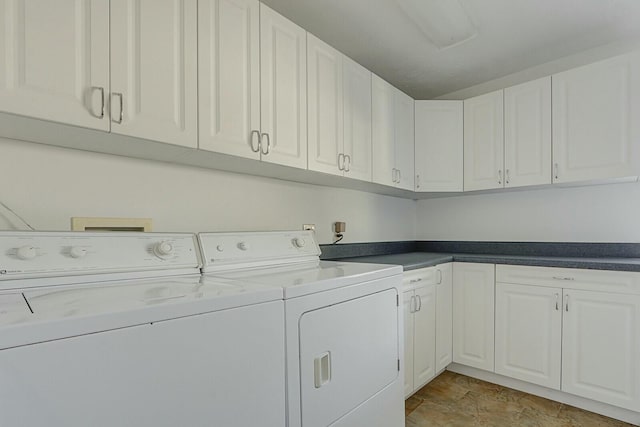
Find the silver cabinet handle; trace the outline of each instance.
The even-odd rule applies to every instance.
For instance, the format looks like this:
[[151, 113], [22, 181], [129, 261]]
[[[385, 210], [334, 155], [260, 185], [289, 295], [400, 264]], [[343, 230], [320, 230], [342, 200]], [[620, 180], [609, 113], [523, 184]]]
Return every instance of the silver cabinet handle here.
[[416, 176], [416, 188], [420, 188], [420, 176], [418, 173]]
[[502, 184], [502, 170], [499, 170], [498, 173], [498, 184]]
[[410, 313], [414, 313], [416, 311], [415, 306], [416, 308], [416, 299], [415, 295], [413, 296], [412, 296], [410, 300], [410, 304], [409, 309], [410, 307]]
[[401, 175], [401, 170], [398, 169], [397, 171], [398, 175], [398, 179], [397, 183], [401, 183], [402, 176]]
[[[111, 113], [112, 121], [116, 123], [121, 124], [123, 121], [123, 95], [122, 93], [112, 92]], [[113, 112], [113, 97], [118, 97], [119, 99], [119, 106], [120, 110], [119, 113], [118, 120], [114, 120], [113, 117], [114, 117]]]
[[568, 312], [569, 310], [569, 295], [567, 295], [569, 294], [565, 295], [565, 311]]
[[509, 169], [506, 169], [505, 174], [505, 183], [508, 184], [510, 183], [510, 174]]
[[346, 161], [345, 166], [346, 164], [346, 168], [345, 170], [346, 172], [350, 172], [351, 159], [350, 155], [345, 155], [344, 157]]
[[262, 137], [265, 137], [266, 141], [266, 151], [264, 150], [262, 150], [262, 143], [261, 146], [261, 153], [264, 155], [268, 155], [270, 152], [270, 135], [267, 133], [262, 133]]
[[394, 167], [392, 170], [392, 182], [396, 183], [397, 182], [396, 179], [396, 171], [397, 171]]
[[416, 295], [416, 296], [418, 303], [418, 309], [417, 307], [416, 311], [420, 311], [422, 306], [421, 298], [420, 295]]
[[565, 277], [557, 276], [553, 276], [552, 279], [555, 280], [570, 281], [574, 281], [575, 279], [576, 278], [570, 277]]
[[414, 279], [410, 280], [410, 283], [416, 283], [422, 281], [422, 278], [417, 278], [419, 279]]
[[[257, 130], [252, 130], [251, 132], [250, 141], [250, 145], [251, 149], [254, 153], [258, 153], [260, 151], [261, 141], [261, 135], [259, 131]], [[257, 146], [254, 146], [254, 135], [257, 135]]]
[[95, 86], [91, 88], [93, 89], [91, 90], [99, 90], [101, 94], [101, 112], [99, 116], [100, 119], [103, 119], [105, 115], [105, 91], [104, 87], [99, 87]]
[[555, 310], [558, 311], [559, 309], [559, 295], [557, 292], [555, 295]]
[[558, 168], [559, 170], [558, 163], [555, 163], [554, 166], [554, 175], [556, 180], [558, 180], [559, 177]]
[[338, 169], [342, 171], [346, 170], [344, 168], [345, 157], [343, 153], [339, 153], [338, 156]]
[[438, 275], [438, 284], [442, 284], [443, 277], [442, 272], [439, 268], [437, 271]]

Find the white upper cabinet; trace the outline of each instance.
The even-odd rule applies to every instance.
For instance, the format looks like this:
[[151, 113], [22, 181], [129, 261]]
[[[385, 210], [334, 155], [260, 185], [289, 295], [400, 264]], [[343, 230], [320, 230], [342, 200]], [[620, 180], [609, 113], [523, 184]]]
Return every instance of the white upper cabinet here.
[[262, 160], [269, 162], [305, 169], [307, 165], [307, 84], [306, 31], [261, 3], [260, 8], [260, 19], [261, 43], [260, 47], [261, 67], [261, 104]]
[[640, 154], [640, 74], [640, 51], [553, 75], [553, 183], [561, 183], [635, 176], [639, 174]]
[[504, 180], [504, 172], [503, 168], [504, 158], [503, 96], [503, 91], [499, 90], [491, 93], [468, 99], [464, 101], [464, 190], [466, 191], [502, 188]]
[[463, 101], [415, 101], [415, 190], [419, 192], [458, 192], [463, 191]]
[[509, 88], [504, 90], [504, 187], [512, 187], [551, 184], [551, 77], [547, 77]]
[[371, 72], [347, 57], [343, 57], [344, 141], [342, 168], [346, 177], [367, 181], [372, 181], [372, 114], [371, 110], [372, 100], [372, 76]]
[[414, 189], [414, 100], [374, 74], [372, 80], [373, 154], [373, 182], [410, 190]]
[[256, 159], [260, 159], [260, 43], [259, 2], [255, 0], [198, 0], [198, 71], [199, 93], [199, 149]]
[[326, 173], [342, 175], [343, 161], [342, 151], [343, 147], [343, 76], [342, 69], [343, 57], [341, 53], [309, 33], [307, 39], [308, 83], [308, 169]]
[[197, 143], [197, 0], [111, 0], [111, 95], [110, 99], [111, 131], [115, 133], [195, 148]]
[[385, 81], [377, 76], [373, 74], [372, 79], [372, 118], [373, 121], [372, 132], [373, 176], [373, 182], [385, 185], [395, 186], [397, 179], [395, 164], [395, 101], [394, 96], [395, 92], [395, 88]]
[[79, 126], [108, 131], [110, 126], [106, 105], [109, 97], [109, 2], [98, 0], [59, 1], [41, 0], [0, 0], [0, 93], [0, 111]]
[[414, 99], [396, 89], [395, 92], [395, 166], [398, 172], [397, 183], [398, 188], [414, 191], [414, 133], [415, 129], [414, 118]]

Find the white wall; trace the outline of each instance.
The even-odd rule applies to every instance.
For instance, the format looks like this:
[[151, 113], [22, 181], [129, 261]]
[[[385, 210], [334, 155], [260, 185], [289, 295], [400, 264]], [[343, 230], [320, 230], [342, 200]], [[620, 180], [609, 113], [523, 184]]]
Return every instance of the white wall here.
[[[347, 190], [303, 184], [177, 165], [85, 152], [0, 138], [0, 200], [20, 215], [37, 230], [69, 230], [71, 216], [123, 217], [153, 217], [154, 231], [179, 231], [183, 232], [300, 229], [303, 223], [315, 223], [319, 243], [330, 243], [332, 238], [332, 222], [347, 221], [347, 227], [344, 242], [410, 240], [415, 237], [416, 201]], [[15, 229], [22, 224], [0, 207], [0, 229]]]
[[473, 240], [496, 241], [565, 241], [588, 242], [640, 242], [640, 183], [627, 183], [595, 186], [522, 191], [425, 200], [418, 201], [417, 238], [421, 240]]

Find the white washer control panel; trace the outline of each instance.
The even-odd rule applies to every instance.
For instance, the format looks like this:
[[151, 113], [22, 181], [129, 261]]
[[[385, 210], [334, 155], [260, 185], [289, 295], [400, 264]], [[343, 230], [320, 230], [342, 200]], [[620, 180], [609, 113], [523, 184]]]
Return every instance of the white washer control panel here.
[[202, 233], [198, 235], [202, 252], [205, 270], [211, 271], [217, 269], [239, 264], [260, 265], [272, 265], [280, 263], [287, 263], [312, 260], [317, 260], [320, 254], [320, 250], [312, 231], [279, 231], [277, 232], [249, 232], [227, 233]]
[[196, 235], [188, 234], [156, 233], [98, 233], [76, 232], [12, 232], [0, 232], [0, 283], [4, 280], [104, 273], [190, 268], [196, 269], [200, 266]]

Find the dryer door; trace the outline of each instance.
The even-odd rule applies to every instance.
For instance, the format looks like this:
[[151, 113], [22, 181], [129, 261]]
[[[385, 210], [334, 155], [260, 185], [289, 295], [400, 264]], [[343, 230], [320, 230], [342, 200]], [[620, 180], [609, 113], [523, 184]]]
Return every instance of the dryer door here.
[[394, 288], [305, 313], [300, 320], [300, 354], [302, 425], [308, 427], [329, 425], [359, 406], [394, 381], [399, 375], [398, 317], [397, 294]]

